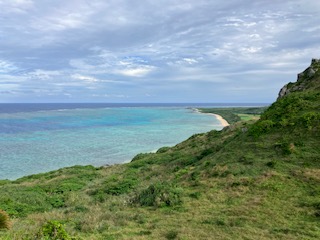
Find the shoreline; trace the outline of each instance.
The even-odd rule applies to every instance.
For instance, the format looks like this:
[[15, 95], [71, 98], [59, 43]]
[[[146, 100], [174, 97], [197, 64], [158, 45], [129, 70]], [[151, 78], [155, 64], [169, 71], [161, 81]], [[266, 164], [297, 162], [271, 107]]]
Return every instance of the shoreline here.
[[214, 115], [224, 128], [225, 127], [226, 127], [230, 125], [221, 115], [216, 114], [212, 113], [207, 113], [213, 115]]
[[223, 127], [226, 127], [230, 125], [222, 116], [214, 113], [204, 113], [199, 110], [199, 109], [196, 108], [194, 109], [193, 110], [198, 113], [211, 115], [215, 116], [215, 117], [220, 123]]

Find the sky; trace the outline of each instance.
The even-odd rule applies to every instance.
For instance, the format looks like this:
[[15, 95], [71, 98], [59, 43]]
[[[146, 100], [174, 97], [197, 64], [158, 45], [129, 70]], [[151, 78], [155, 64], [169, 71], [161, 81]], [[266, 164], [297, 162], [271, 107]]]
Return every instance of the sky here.
[[156, 0], [0, 0], [0, 103], [17, 102], [124, 102], [133, 103], [140, 102], [223, 103], [270, 103], [275, 100], [280, 89], [285, 83], [297, 81], [297, 74], [309, 66], [312, 58], [320, 58], [320, 0]]

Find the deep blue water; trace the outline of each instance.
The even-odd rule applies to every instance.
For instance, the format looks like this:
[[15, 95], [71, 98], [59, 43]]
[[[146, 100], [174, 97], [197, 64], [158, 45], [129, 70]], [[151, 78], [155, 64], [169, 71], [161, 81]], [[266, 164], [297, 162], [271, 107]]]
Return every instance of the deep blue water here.
[[223, 128], [214, 116], [195, 112], [191, 107], [218, 106], [240, 106], [235, 104], [141, 104], [80, 104], [0, 104], [0, 179], [15, 179], [27, 175], [43, 172], [74, 165], [90, 165], [99, 166], [107, 164], [121, 163], [129, 161], [138, 153], [154, 151], [163, 146], [172, 146], [184, 140], [194, 134]]

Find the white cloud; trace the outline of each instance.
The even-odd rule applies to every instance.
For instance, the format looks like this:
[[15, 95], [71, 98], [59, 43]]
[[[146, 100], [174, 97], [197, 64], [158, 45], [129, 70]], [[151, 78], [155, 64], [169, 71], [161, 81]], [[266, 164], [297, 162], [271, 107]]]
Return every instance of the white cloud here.
[[78, 72], [84, 72], [94, 74], [103, 74], [120, 75], [134, 77], [143, 77], [154, 71], [156, 67], [148, 64], [148, 61], [147, 61], [141, 57], [135, 56], [136, 57], [128, 56], [118, 56], [107, 51], [99, 47], [95, 47], [90, 50], [93, 50], [95, 54], [86, 59], [73, 59], [68, 62], [72, 67], [76, 68]]
[[154, 67], [148, 66], [140, 66], [142, 67], [133, 68], [129, 68], [120, 70], [116, 70], [115, 73], [116, 73], [127, 76], [134, 77], [143, 77], [147, 75], [148, 74], [153, 71]]
[[35, 3], [31, 0], [0, 0], [0, 7], [1, 11], [5, 14], [10, 14], [14, 13], [15, 14], [19, 14], [26, 13], [27, 10], [32, 8], [34, 4]]
[[12, 63], [8, 61], [2, 60], [0, 58], [0, 74], [6, 73], [10, 73], [10, 72], [18, 70], [18, 67], [17, 67]]
[[195, 59], [191, 58], [184, 58], [183, 60], [189, 64], [191, 65], [199, 62]]
[[71, 76], [73, 79], [80, 80], [91, 83], [97, 82], [100, 81], [96, 78], [89, 76], [85, 76], [78, 74], [74, 74]]
[[43, 17], [43, 16], [32, 19], [31, 26], [39, 31], [49, 32], [54, 31], [63, 31], [71, 29], [75, 29], [83, 27], [86, 25], [86, 18], [83, 14], [75, 12], [76, 13], [60, 12], [58, 13]]
[[25, 75], [32, 79], [36, 78], [39, 79], [47, 80], [52, 78], [54, 77], [61, 76], [62, 74], [62, 72], [58, 71], [51, 71], [40, 69], [36, 69], [35, 71], [31, 72], [30, 72], [26, 74]]

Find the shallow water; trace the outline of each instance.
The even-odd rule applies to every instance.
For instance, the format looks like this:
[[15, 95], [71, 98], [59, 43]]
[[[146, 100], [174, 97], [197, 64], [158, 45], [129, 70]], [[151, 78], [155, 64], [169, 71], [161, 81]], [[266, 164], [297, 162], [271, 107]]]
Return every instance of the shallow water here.
[[1, 110], [0, 115], [0, 179], [14, 179], [36, 173], [45, 172], [63, 167], [77, 165], [90, 165], [98, 166], [129, 161], [138, 153], [154, 151], [163, 146], [172, 146], [188, 138], [193, 134], [204, 132], [214, 129], [218, 130], [223, 128], [214, 116], [197, 113], [191, 109], [183, 107], [161, 107], [157, 106], [139, 107], [121, 107], [117, 106], [107, 107], [98, 106], [92, 108], [74, 105], [70, 108], [59, 106], [51, 108], [28, 108], [20, 110]]

